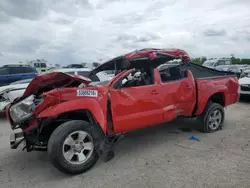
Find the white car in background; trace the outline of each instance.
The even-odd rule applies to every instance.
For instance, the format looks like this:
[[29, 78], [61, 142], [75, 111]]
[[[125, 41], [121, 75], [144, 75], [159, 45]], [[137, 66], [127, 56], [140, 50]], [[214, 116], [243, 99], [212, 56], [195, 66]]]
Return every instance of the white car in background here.
[[232, 63], [231, 59], [229, 58], [222, 58], [216, 59], [218, 58], [211, 58], [213, 59], [209, 59], [205, 61], [202, 65], [203, 66], [210, 68], [214, 68], [218, 66], [225, 65], [231, 65]]
[[244, 71], [243, 72], [239, 80], [239, 85], [240, 85], [239, 89], [239, 93], [241, 97], [246, 96], [250, 97], [250, 69], [248, 69]]
[[[73, 75], [78, 75], [83, 76], [89, 78], [89, 74], [92, 69], [88, 68], [63, 68], [59, 69], [55, 69], [48, 72], [61, 72]], [[104, 81], [112, 79], [112, 78], [108, 76], [105, 72], [100, 72], [98, 73], [90, 78], [93, 82], [102, 81]]]
[[26, 80], [22, 80], [14, 82], [6, 86], [4, 86], [0, 87], [0, 113], [4, 113], [6, 105], [13, 101], [16, 98], [22, 96], [25, 90], [29, 84], [32, 80], [33, 79], [24, 79]]

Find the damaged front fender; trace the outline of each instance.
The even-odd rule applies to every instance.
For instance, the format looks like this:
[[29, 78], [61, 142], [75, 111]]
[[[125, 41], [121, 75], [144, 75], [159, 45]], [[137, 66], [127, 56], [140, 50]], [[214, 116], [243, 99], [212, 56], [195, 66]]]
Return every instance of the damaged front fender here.
[[44, 118], [54, 118], [64, 113], [80, 110], [88, 110], [93, 116], [94, 120], [99, 123], [104, 133], [106, 133], [106, 116], [103, 114], [106, 114], [103, 109], [100, 105], [100, 103], [96, 100], [88, 98], [89, 99], [80, 99], [71, 101], [67, 101], [47, 108], [38, 114], [37, 118], [39, 119]]

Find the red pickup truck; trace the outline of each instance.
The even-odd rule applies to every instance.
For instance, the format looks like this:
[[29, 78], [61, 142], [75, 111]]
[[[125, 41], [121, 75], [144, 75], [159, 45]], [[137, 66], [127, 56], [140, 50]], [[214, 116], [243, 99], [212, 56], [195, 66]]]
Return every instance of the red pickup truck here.
[[[105, 162], [114, 157], [113, 145], [119, 136], [127, 132], [173, 120], [179, 116], [196, 117], [200, 123], [198, 128], [204, 132], [213, 132], [222, 128], [224, 117], [224, 107], [237, 102], [239, 98], [238, 92], [238, 79], [233, 73], [218, 71], [191, 63], [189, 57], [185, 51], [177, 49], [142, 49], [115, 58], [99, 66], [90, 73], [90, 77], [102, 71], [115, 70], [116, 74], [113, 79], [102, 82], [91, 82], [88, 78], [60, 73], [50, 73], [37, 76], [27, 88], [23, 96], [7, 107], [6, 114], [13, 130], [10, 142], [12, 149], [17, 148], [20, 143], [25, 140], [25, 147], [27, 151], [38, 150], [46, 150], [54, 166], [63, 172], [74, 174], [81, 173], [91, 168], [101, 156]], [[170, 66], [165, 63], [175, 59], [181, 59], [182, 63]]]

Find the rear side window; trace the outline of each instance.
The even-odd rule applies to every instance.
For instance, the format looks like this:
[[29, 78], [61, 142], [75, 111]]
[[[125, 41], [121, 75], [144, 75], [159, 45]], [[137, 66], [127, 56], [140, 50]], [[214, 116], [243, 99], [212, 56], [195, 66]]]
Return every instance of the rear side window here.
[[0, 75], [5, 75], [9, 74], [9, 69], [7, 68], [0, 68]]
[[186, 77], [187, 76], [186, 73], [177, 66], [173, 67], [167, 68], [166, 69], [159, 71], [161, 79], [161, 80], [163, 83], [166, 82], [178, 80]]

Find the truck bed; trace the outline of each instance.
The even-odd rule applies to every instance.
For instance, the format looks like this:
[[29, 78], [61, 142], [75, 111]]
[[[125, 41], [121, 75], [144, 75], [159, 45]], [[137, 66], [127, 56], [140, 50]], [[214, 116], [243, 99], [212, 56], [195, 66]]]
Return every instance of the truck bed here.
[[208, 68], [197, 64], [191, 63], [187, 64], [183, 64], [179, 65], [180, 69], [184, 71], [186, 70], [190, 70], [192, 73], [195, 79], [206, 79], [220, 77], [236, 76], [235, 73], [223, 71], [219, 71], [214, 69]]
[[196, 104], [195, 109], [194, 111], [195, 115], [200, 115], [203, 111], [208, 101], [212, 99], [212, 100], [220, 102], [225, 107], [234, 103], [238, 101], [239, 100], [238, 89], [238, 80], [235, 74], [230, 72], [216, 70], [201, 66], [196, 64], [191, 63], [189, 64], [182, 64], [179, 68], [184, 71], [189, 69], [192, 73], [194, 78], [195, 78], [196, 88]]

